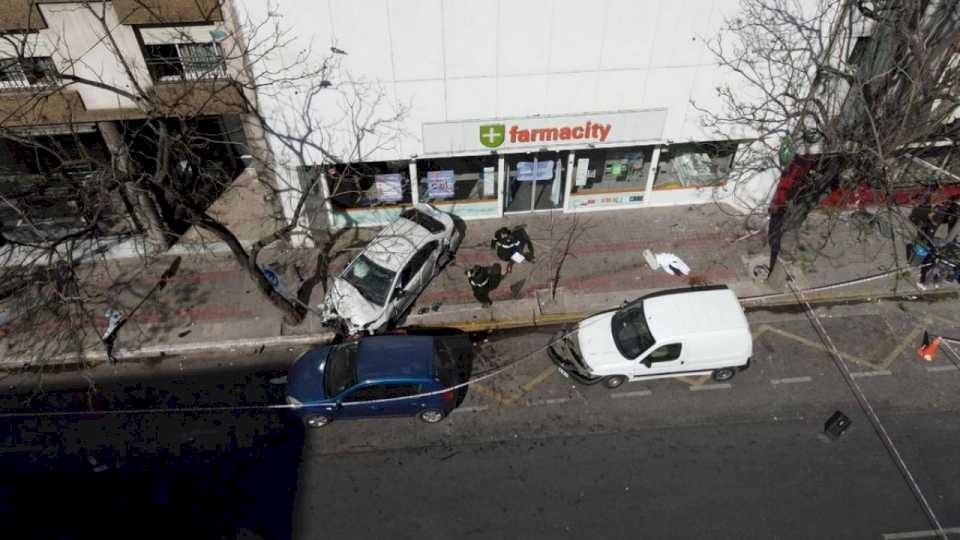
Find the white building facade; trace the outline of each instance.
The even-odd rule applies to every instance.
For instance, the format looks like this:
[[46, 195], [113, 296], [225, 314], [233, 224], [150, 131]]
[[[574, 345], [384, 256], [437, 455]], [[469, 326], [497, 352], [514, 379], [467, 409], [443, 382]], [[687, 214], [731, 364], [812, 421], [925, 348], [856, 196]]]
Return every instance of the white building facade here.
[[[332, 226], [381, 224], [395, 217], [403, 206], [424, 201], [467, 219], [496, 219], [508, 214], [547, 212], [641, 211], [646, 207], [723, 201], [742, 208], [752, 207], [768, 195], [776, 175], [755, 179], [747, 189], [732, 189], [727, 177], [736, 152], [749, 140], [745, 134], [707, 132], [701, 125], [701, 109], [719, 108], [716, 87], [735, 78], [717, 65], [705, 42], [715, 37], [725, 18], [735, 15], [739, 0], [538, 0], [473, 2], [449, 0], [284, 0], [280, 2], [240, 0], [239, 11], [249, 21], [274, 19], [289, 39], [283, 50], [312, 50], [318, 63], [333, 46], [343, 80], [329, 80], [331, 94], [306, 101], [295, 85], [258, 95], [265, 118], [286, 126], [303, 123], [303, 108], [326, 120], [323, 145], [348, 166], [316, 154], [311, 159], [322, 168], [323, 221]], [[403, 112], [388, 132], [357, 138], [357, 109], [376, 119]], [[305, 163], [292, 159], [284, 145], [274, 139], [274, 155], [286, 168], [286, 181], [295, 186]], [[292, 53], [254, 66], [254, 72], [291, 62]], [[358, 83], [367, 91], [365, 104], [358, 105]]]

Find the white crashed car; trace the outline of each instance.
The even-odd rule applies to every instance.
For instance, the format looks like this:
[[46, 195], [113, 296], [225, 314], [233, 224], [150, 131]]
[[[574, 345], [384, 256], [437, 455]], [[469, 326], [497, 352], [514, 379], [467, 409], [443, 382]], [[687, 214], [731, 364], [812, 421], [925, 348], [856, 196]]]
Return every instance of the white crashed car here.
[[335, 279], [326, 297], [324, 307], [328, 320], [340, 319], [348, 335], [362, 332], [374, 334], [399, 318], [438, 272], [451, 260], [462, 238], [462, 233], [457, 232], [451, 216], [426, 204], [418, 204], [402, 212], [401, 217], [386, 226], [346, 268]]

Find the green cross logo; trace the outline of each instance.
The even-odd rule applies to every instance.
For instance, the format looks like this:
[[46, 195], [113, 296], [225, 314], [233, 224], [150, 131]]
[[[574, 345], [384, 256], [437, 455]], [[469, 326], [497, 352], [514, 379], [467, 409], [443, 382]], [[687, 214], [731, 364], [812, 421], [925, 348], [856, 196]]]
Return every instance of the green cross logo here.
[[480, 139], [481, 144], [489, 148], [495, 148], [499, 146], [504, 142], [505, 136], [505, 126], [502, 124], [489, 124], [485, 125], [481, 125], [479, 129]]

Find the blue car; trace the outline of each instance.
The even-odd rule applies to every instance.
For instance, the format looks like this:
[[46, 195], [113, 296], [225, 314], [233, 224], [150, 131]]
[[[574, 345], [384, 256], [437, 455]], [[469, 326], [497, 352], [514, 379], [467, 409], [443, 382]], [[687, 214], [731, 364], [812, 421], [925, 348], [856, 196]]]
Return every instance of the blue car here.
[[464, 366], [472, 362], [472, 345], [464, 336], [384, 335], [312, 349], [300, 356], [291, 369], [287, 381], [287, 402], [308, 427], [322, 427], [334, 419], [385, 416], [417, 416], [426, 423], [440, 422], [459, 403], [462, 392], [448, 389], [464, 381]]

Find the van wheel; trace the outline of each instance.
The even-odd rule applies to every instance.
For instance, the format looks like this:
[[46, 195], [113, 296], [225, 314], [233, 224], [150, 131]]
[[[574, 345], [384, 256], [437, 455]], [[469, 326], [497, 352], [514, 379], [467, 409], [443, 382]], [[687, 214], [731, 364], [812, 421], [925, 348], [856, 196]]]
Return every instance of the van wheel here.
[[732, 368], [722, 368], [712, 372], [712, 377], [715, 381], [722, 382], [727, 381], [733, 378], [735, 374], [735, 370]]
[[606, 387], [610, 389], [614, 389], [619, 387], [627, 381], [626, 377], [618, 375], [619, 376], [611, 376], [604, 379], [603, 383]]

